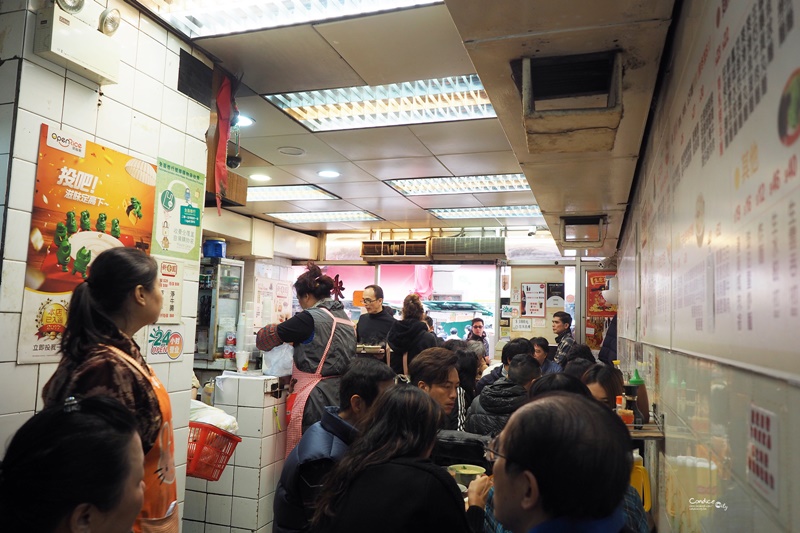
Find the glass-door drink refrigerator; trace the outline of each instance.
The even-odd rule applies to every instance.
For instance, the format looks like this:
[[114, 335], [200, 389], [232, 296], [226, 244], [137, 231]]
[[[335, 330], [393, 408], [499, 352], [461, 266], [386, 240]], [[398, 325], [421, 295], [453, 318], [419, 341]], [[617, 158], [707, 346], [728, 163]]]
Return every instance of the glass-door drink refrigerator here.
[[244, 262], [230, 259], [215, 257], [201, 259], [198, 300], [198, 309], [196, 339], [197, 347], [197, 358], [210, 360], [224, 357], [226, 350], [230, 353], [229, 357], [233, 357], [236, 350], [235, 339], [238, 318], [241, 310], [242, 292], [242, 279], [244, 271]]

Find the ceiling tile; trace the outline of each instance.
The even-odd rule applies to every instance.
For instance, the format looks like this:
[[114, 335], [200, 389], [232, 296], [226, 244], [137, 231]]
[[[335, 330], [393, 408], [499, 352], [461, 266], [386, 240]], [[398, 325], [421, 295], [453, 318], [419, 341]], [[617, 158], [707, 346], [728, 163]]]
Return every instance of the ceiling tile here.
[[338, 152], [353, 160], [368, 160], [389, 158], [418, 157], [430, 156], [432, 154], [407, 127], [401, 126], [399, 127], [387, 127], [319, 133], [318, 137]]
[[[363, 170], [353, 163], [340, 160], [330, 162], [313, 163], [303, 164], [289, 164], [281, 166], [281, 169], [310, 183], [316, 184], [324, 188], [326, 185], [345, 182], [368, 182], [376, 180], [375, 176]], [[318, 172], [323, 170], [334, 170], [340, 173], [340, 176], [336, 178], [325, 178], [318, 176]]]
[[481, 207], [484, 205], [471, 194], [444, 194], [440, 195], [430, 195], [409, 197], [408, 199], [423, 209], [438, 208], [454, 208]]
[[521, 173], [521, 169], [514, 154], [510, 151], [446, 155], [438, 156], [439, 161], [448, 168], [450, 172], [455, 175], [495, 174], [516, 173]]
[[399, 193], [381, 181], [375, 180], [371, 182], [354, 182], [319, 184], [320, 187], [343, 198], [354, 199], [366, 198], [389, 197], [398, 196]]
[[528, 205], [535, 204], [535, 198], [531, 192], [494, 192], [492, 193], [474, 193], [475, 198], [484, 206], [523, 205]]
[[342, 199], [339, 200], [331, 199], [325, 200], [294, 200], [289, 202], [304, 211], [315, 212], [355, 211], [362, 209], [350, 202]]
[[257, 213], [262, 214], [268, 212], [305, 212], [306, 210], [285, 201], [274, 201], [276, 202], [265, 201], [251, 202], [246, 203], [246, 206], [230, 208], [239, 212]]
[[268, 94], [362, 85], [366, 84], [339, 54], [308, 24], [226, 36], [200, 39], [193, 41], [204, 50], [217, 57], [228, 71], [243, 74], [242, 82], [259, 94]]
[[240, 137], [244, 139], [254, 137], [302, 134], [309, 133], [306, 129], [294, 120], [260, 96], [250, 96], [235, 99], [241, 114], [253, 119], [255, 124], [241, 129]]
[[[241, 166], [231, 172], [248, 179], [248, 186], [266, 186], [289, 185], [295, 185], [306, 184], [307, 182], [274, 166], [259, 166], [249, 167]], [[270, 176], [272, 180], [266, 181], [260, 181], [249, 179], [250, 176], [255, 174], [264, 174]]]
[[418, 157], [416, 158], [386, 159], [376, 160], [355, 161], [354, 163], [377, 178], [384, 179], [426, 177], [448, 176], [453, 175], [435, 157]]
[[413, 125], [408, 127], [411, 131], [434, 155], [455, 154], [465, 154], [479, 152], [490, 152], [510, 150], [510, 145], [503, 131], [498, 119], [483, 119], [441, 123]]
[[[285, 165], [339, 161], [345, 161], [346, 158], [315, 137], [313, 134], [267, 137], [255, 137], [241, 140], [241, 144], [250, 151], [274, 165]], [[305, 151], [304, 155], [296, 156], [281, 154], [278, 149], [285, 146], [298, 147]]]
[[359, 75], [370, 85], [377, 85], [468, 74], [475, 72], [445, 5], [435, 5], [315, 25], [315, 28]]

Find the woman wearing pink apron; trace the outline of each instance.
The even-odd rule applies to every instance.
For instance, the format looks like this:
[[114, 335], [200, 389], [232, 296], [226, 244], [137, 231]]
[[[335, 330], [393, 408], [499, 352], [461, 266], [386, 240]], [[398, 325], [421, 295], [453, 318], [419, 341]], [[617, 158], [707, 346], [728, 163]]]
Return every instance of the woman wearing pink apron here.
[[129, 408], [135, 415], [145, 454], [145, 493], [143, 507], [134, 525], [135, 533], [178, 533], [179, 526], [174, 460], [174, 445], [171, 406], [167, 391], [144, 360], [137, 344], [130, 338], [141, 328], [156, 321], [160, 313], [162, 298], [158, 283], [158, 271], [156, 261], [134, 248], [113, 248], [98, 255], [91, 265], [88, 278], [75, 289], [70, 302], [66, 328], [61, 343], [62, 358], [56, 371], [43, 390], [45, 405], [61, 402], [68, 396], [84, 396], [103, 395], [113, 397]]
[[267, 351], [284, 342], [294, 343], [293, 364], [293, 391], [290, 422], [287, 431], [286, 456], [295, 447], [305, 429], [320, 420], [325, 406], [338, 404], [339, 378], [348, 367], [349, 361], [355, 352], [356, 338], [355, 327], [347, 316], [342, 303], [330, 297], [335, 285], [333, 278], [322, 274], [321, 269], [309, 261], [307, 271], [298, 278], [294, 285], [298, 299], [304, 310], [285, 322], [267, 325], [258, 332], [257, 345], [259, 349]]

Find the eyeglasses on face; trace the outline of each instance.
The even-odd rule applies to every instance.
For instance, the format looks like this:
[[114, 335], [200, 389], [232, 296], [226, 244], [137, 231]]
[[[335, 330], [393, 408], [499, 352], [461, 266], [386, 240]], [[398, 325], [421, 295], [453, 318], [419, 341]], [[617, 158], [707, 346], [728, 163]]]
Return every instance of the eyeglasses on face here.
[[478, 329], [483, 329], [484, 327], [483, 325], [477, 324], [478, 325], [473, 325], [472, 328], [473, 330]]
[[378, 301], [378, 299], [363, 298], [362, 300], [364, 304], [365, 304], [369, 305]]
[[488, 462], [493, 464], [498, 458], [502, 458], [507, 459], [506, 456], [501, 454], [496, 451], [499, 445], [499, 435], [493, 438], [488, 444], [484, 446], [484, 457]]

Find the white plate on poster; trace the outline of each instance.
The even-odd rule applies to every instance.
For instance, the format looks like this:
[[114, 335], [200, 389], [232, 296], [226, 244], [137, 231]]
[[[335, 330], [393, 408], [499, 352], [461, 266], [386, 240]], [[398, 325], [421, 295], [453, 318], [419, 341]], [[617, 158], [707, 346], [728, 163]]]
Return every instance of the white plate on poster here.
[[72, 247], [71, 254], [73, 260], [76, 259], [77, 253], [82, 247], [86, 247], [86, 249], [91, 251], [91, 257], [89, 266], [99, 254], [104, 251], [112, 248], [124, 246], [122, 242], [116, 238], [108, 234], [95, 231], [82, 231], [72, 235], [69, 239]]

